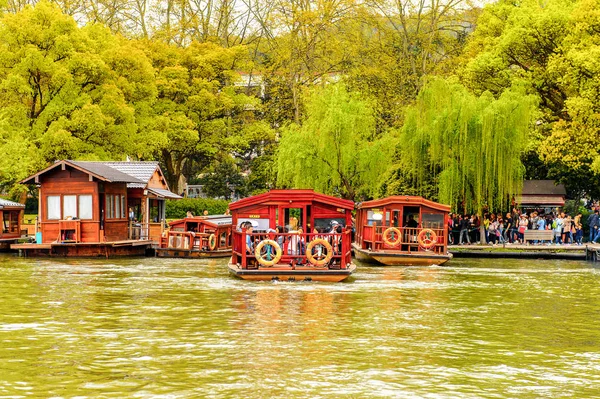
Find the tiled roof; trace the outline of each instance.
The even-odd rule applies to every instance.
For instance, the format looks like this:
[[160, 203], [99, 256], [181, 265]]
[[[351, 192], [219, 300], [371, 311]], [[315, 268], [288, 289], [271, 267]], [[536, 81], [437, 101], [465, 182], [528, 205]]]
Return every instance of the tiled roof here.
[[126, 174], [134, 177], [145, 183], [149, 181], [158, 167], [158, 162], [153, 161], [143, 162], [135, 161], [133, 162], [103, 162], [103, 164], [107, 165], [117, 170]]
[[566, 191], [564, 185], [560, 184], [555, 184], [555, 180], [525, 180], [523, 183], [522, 195], [561, 195], [566, 196]]
[[14, 207], [25, 208], [25, 205], [15, 202], [0, 198], [0, 209], [4, 208], [5, 207]]
[[105, 162], [79, 161], [73, 161], [69, 160], [67, 162], [79, 167], [92, 173], [107, 179], [111, 182], [128, 183], [145, 183], [137, 178], [112, 167]]

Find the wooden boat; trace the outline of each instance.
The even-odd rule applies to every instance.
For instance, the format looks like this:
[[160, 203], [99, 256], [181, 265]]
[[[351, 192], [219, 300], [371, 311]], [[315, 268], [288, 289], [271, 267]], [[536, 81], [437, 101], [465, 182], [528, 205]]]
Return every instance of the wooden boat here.
[[10, 249], [10, 245], [16, 243], [22, 235], [21, 226], [21, 215], [25, 207], [25, 205], [0, 198], [0, 222], [3, 226], [0, 230], [0, 251], [6, 250]]
[[233, 239], [232, 257], [228, 266], [231, 274], [246, 280], [315, 281], [338, 282], [348, 278], [356, 269], [351, 256], [351, 213], [354, 207], [353, 202], [317, 193], [312, 190], [271, 190], [270, 192], [243, 199], [230, 204], [233, 225], [237, 226], [232, 233]]
[[214, 258], [231, 256], [231, 232], [232, 220], [231, 216], [223, 215], [217, 215], [213, 216], [188, 217], [169, 223], [170, 230], [161, 239], [160, 246], [156, 251], [157, 257], [175, 257], [179, 258], [198, 257], [205, 257]]
[[362, 261], [387, 265], [439, 265], [443, 264], [452, 258], [447, 247], [448, 240], [447, 231], [448, 215], [451, 207], [415, 196], [393, 196], [386, 198], [364, 202], [358, 205], [356, 217], [356, 229], [355, 240], [352, 246], [356, 258]]

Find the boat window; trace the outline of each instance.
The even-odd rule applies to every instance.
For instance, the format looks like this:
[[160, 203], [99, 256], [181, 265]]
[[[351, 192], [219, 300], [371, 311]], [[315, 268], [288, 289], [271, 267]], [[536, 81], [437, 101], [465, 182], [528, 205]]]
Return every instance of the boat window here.
[[373, 211], [369, 210], [368, 212], [367, 210], [367, 225], [371, 226], [374, 225], [380, 225], [382, 224], [383, 214], [379, 211]]
[[444, 224], [444, 215], [439, 213], [425, 212], [422, 215], [422, 222], [423, 228], [431, 228], [438, 229], [443, 228]]
[[392, 213], [391, 226], [395, 227], [399, 227], [400, 211], [398, 210], [394, 210]]
[[255, 232], [266, 232], [269, 228], [269, 219], [267, 218], [258, 219], [244, 218], [238, 218], [237, 225], [238, 229], [243, 222], [249, 222], [252, 224], [254, 233]]
[[345, 219], [343, 218], [315, 218], [314, 220], [315, 226], [320, 232], [324, 232], [326, 233], [330, 232], [332, 228], [334, 223], [333, 224], [334, 220], [336, 222], [343, 227], [345, 226]]
[[50, 220], [57, 220], [61, 218], [61, 211], [60, 196], [48, 196], [47, 199], [47, 219]]
[[303, 226], [302, 208], [285, 208], [285, 214], [283, 223], [283, 227], [287, 227], [291, 231], [297, 231], [299, 227]]

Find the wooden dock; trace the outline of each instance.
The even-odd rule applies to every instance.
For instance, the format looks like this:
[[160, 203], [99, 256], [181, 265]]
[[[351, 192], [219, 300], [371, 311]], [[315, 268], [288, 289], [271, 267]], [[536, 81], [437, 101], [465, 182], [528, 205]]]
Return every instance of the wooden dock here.
[[60, 243], [62, 242], [38, 244], [34, 243], [14, 244], [10, 245], [12, 250], [18, 250], [20, 256], [29, 257], [104, 257], [108, 258], [112, 257], [133, 256], [146, 256], [156, 243], [151, 240], [119, 240], [121, 241], [99, 242], [73, 243]]
[[[463, 257], [486, 258], [501, 258], [556, 259], [585, 260], [588, 258], [588, 245], [573, 245], [569, 244], [563, 245], [534, 245], [510, 244], [491, 246], [493, 245], [453, 245], [448, 247], [450, 252], [457, 258]], [[595, 246], [600, 250], [600, 245]]]

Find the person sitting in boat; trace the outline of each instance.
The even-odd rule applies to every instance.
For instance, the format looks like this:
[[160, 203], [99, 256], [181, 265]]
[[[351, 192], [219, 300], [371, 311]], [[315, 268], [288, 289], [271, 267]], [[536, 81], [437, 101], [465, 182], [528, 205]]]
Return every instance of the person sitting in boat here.
[[244, 226], [246, 230], [246, 250], [248, 254], [252, 254], [253, 253], [254, 245], [252, 237], [253, 228], [251, 223], [247, 222]]
[[414, 218], [414, 214], [413, 216], [412, 214], [408, 216], [408, 220], [405, 227], [412, 228], [418, 228], [418, 223]]
[[194, 216], [192, 212], [190, 211], [192, 210], [188, 210], [186, 214], [186, 217], [189, 218], [193, 218]]

